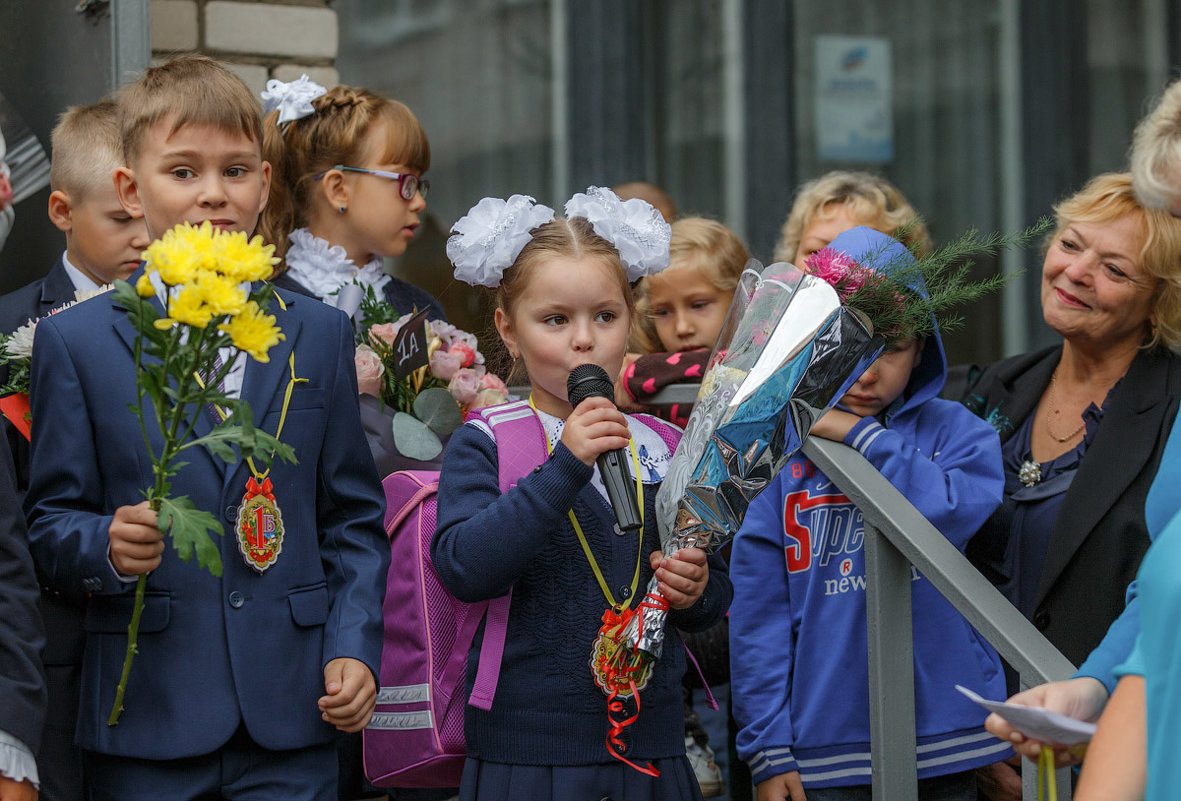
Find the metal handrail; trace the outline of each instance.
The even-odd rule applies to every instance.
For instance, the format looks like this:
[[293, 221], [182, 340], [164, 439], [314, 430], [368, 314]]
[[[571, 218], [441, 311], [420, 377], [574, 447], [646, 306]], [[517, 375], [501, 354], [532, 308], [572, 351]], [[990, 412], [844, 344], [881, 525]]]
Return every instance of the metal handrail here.
[[[1018, 673], [1023, 688], [1070, 677], [1076, 669], [928, 520], [855, 449], [816, 437], [805, 440], [802, 451], [859, 508], [865, 521], [866, 577], [870, 680], [871, 753], [874, 799], [904, 799], [917, 797], [917, 778], [913, 686], [913, 645], [910, 568], [912, 564], [968, 620]], [[1023, 798], [1036, 799], [1036, 770], [1023, 770]], [[1057, 770], [1058, 798], [1070, 799], [1070, 770]]]
[[[913, 636], [911, 610], [911, 568], [912, 564], [962, 614], [1018, 673], [1023, 688], [1070, 677], [1076, 669], [930, 522], [853, 447], [819, 438], [808, 438], [801, 450], [862, 512], [865, 525], [866, 578], [873, 798], [894, 800], [917, 798], [917, 776], [913, 682]], [[691, 384], [672, 385], [650, 400], [653, 404], [693, 403], [699, 386]], [[1035, 769], [1023, 770], [1023, 797], [1029, 801], [1037, 797]], [[1064, 801], [1070, 798], [1070, 770], [1057, 770], [1058, 795]]]

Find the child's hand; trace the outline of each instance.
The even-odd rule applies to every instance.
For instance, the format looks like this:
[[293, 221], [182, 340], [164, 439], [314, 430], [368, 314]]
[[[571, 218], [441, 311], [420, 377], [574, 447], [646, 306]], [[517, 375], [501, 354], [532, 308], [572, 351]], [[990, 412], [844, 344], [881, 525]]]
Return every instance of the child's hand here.
[[643, 406], [634, 402], [628, 393], [625, 386], [625, 375], [628, 369], [643, 354], [628, 352], [625, 356], [620, 372], [614, 384], [614, 396], [617, 406], [622, 410], [631, 412], [643, 410]]
[[763, 781], [756, 786], [757, 801], [807, 801], [798, 772], [792, 772], [779, 775]]
[[659, 582], [658, 588], [660, 592], [669, 602], [671, 609], [685, 609], [691, 607], [701, 596], [708, 582], [708, 568], [705, 552], [698, 548], [681, 549], [669, 557], [664, 557], [660, 551], [654, 551], [650, 556], [650, 563]]
[[832, 409], [817, 420], [810, 431], [810, 435], [842, 443], [849, 432], [862, 418], [852, 413], [836, 409]]
[[581, 402], [568, 417], [560, 440], [582, 463], [593, 466], [599, 454], [627, 447], [631, 437], [625, 418], [612, 402], [602, 397], [589, 397]]
[[374, 710], [376, 698], [376, 687], [373, 674], [365, 664], [357, 659], [342, 657], [331, 660], [324, 669], [326, 695], [317, 701], [324, 720], [344, 732], [360, 732], [368, 723]]
[[157, 513], [151, 509], [148, 500], [133, 506], [122, 506], [117, 508], [109, 528], [109, 556], [111, 563], [119, 574], [126, 577], [135, 576], [146, 573], [159, 567], [164, 549], [163, 534], [157, 527]]

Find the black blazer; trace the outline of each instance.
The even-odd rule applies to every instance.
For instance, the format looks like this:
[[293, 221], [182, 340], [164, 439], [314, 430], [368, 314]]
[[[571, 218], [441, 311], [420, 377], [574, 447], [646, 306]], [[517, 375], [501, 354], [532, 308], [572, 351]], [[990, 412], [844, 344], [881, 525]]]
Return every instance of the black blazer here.
[[0, 628], [0, 728], [19, 739], [35, 753], [39, 748], [46, 710], [46, 692], [39, 654], [44, 642], [42, 623], [37, 611], [38, 592], [28, 547], [25, 523], [12, 476], [12, 463], [6, 442], [0, 439], [0, 621], [4, 621]]
[[[1032, 622], [1072, 663], [1081, 664], [1124, 608], [1126, 587], [1133, 580], [1149, 541], [1144, 514], [1145, 498], [1156, 474], [1181, 398], [1181, 357], [1162, 347], [1139, 352], [1108, 402], [1102, 421], [1066, 494], [1049, 542]], [[964, 403], [997, 429], [1003, 443], [1033, 414], [1061, 357], [1061, 345], [994, 363], [969, 390]], [[996, 584], [1006, 578], [998, 573], [1008, 535], [992, 516], [968, 545], [967, 556]]]
[[[74, 299], [75, 288], [60, 258], [46, 276], [0, 298], [0, 332], [10, 333], [25, 324], [28, 320], [42, 317], [54, 309]], [[46, 586], [43, 590], [41, 608], [48, 634], [44, 659], [46, 666], [81, 664], [84, 645], [81, 599], [68, 598]], [[5, 420], [3, 426], [14, 467], [18, 508], [29, 483], [29, 442]], [[7, 366], [0, 366], [0, 385], [7, 381]], [[75, 715], [77, 710], [71, 709], [68, 714]]]

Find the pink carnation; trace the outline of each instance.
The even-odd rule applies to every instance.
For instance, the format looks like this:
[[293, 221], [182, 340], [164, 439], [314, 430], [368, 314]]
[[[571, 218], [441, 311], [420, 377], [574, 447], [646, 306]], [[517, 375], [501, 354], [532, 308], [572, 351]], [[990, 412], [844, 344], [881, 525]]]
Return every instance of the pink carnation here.
[[480, 376], [468, 368], [459, 368], [451, 379], [448, 385], [448, 390], [459, 403], [469, 406], [475, 401], [480, 388]]
[[448, 349], [448, 353], [459, 357], [461, 367], [470, 367], [475, 362], [476, 354], [476, 350], [466, 342], [462, 341], [455, 341]]
[[460, 356], [440, 348], [431, 355], [429, 368], [431, 373], [442, 381], [450, 381], [462, 366]]
[[379, 357], [369, 346], [359, 345], [355, 353], [355, 363], [357, 375], [359, 393], [380, 397], [381, 382], [385, 369]]
[[806, 264], [809, 273], [825, 281], [834, 287], [843, 301], [870, 281], [877, 277], [872, 271], [860, 265], [845, 253], [826, 247], [815, 253], [807, 259]]

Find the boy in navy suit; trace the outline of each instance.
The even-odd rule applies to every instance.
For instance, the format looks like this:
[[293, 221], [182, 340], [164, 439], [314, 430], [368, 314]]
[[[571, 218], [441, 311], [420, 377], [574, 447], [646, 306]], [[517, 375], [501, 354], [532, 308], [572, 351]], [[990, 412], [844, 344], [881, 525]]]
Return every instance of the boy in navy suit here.
[[[139, 265], [139, 256], [148, 243], [144, 221], [132, 217], [120, 206], [112, 174], [123, 161], [116, 102], [108, 99], [88, 106], [72, 107], [62, 115], [52, 134], [51, 187], [48, 210], [52, 222], [65, 233], [66, 250], [45, 277], [0, 298], [0, 331], [8, 333], [74, 299], [76, 290], [93, 290], [118, 278], [126, 278]], [[43, 655], [49, 699], [45, 732], [37, 758], [44, 770], [40, 796], [43, 801], [80, 801], [85, 797], [81, 754], [73, 743], [77, 719], [79, 686], [84, 636], [79, 599], [43, 588], [40, 606], [48, 637]], [[21, 493], [27, 488], [29, 471], [28, 441], [8, 423], [4, 425], [14, 461], [16, 485]], [[7, 378], [7, 366], [0, 369], [0, 384]]]
[[[225, 463], [196, 448], [173, 480], [173, 491], [227, 522], [219, 545], [224, 571], [219, 579], [167, 548], [141, 490], [154, 480], [139, 424], [126, 405], [135, 395], [134, 332], [125, 312], [104, 295], [42, 320], [35, 339], [32, 377], [33, 457], [27, 508], [33, 557], [55, 585], [89, 593], [77, 744], [85, 750], [91, 799], [335, 799], [336, 759], [333, 730], [360, 731], [374, 707], [382, 634], [381, 607], [390, 552], [382, 528], [384, 499], [359, 420], [351, 327], [342, 312], [279, 290], [270, 308], [287, 339], [271, 349], [268, 364], [245, 360], [228, 375], [225, 389], [249, 402], [256, 426], [274, 434], [285, 411], [281, 439], [293, 447], [299, 464], [275, 463], [269, 474], [285, 528], [279, 558], [262, 573], [240, 556], [233, 526], [252, 468], [246, 463]], [[258, 103], [240, 80], [208, 57], [185, 56], [151, 69], [120, 96], [124, 165], [114, 175], [120, 202], [156, 238], [180, 222], [209, 223], [226, 230], [252, 232], [267, 198], [271, 168], [260, 156], [262, 124]], [[107, 726], [124, 654], [135, 577], [149, 574], [136, 656], [119, 725]], [[217, 421], [205, 410], [195, 433], [207, 432]], [[286, 400], [289, 372], [301, 379]]]
[[116, 101], [107, 99], [91, 105], [69, 108], [61, 117], [52, 134], [51, 188], [48, 209], [50, 219], [66, 236], [66, 249], [46, 276], [0, 298], [0, 331], [7, 333], [73, 299], [76, 290], [96, 289], [119, 278], [126, 278], [139, 266], [140, 254], [149, 243], [143, 220], [129, 215], [120, 205], [113, 179], [114, 170], [123, 163]]

